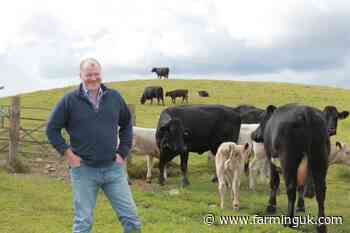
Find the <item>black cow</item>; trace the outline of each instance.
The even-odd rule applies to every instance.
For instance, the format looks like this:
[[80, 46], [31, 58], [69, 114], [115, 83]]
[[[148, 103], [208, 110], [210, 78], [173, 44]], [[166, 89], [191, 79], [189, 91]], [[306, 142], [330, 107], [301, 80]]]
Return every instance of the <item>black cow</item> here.
[[199, 96], [204, 97], [209, 97], [209, 93], [207, 91], [203, 90], [199, 91], [198, 92]]
[[264, 109], [258, 108], [254, 106], [250, 105], [240, 105], [234, 108], [240, 113], [241, 121], [242, 124], [249, 124], [260, 123], [263, 118], [264, 114]]
[[[336, 107], [331, 105], [327, 105], [323, 110], [323, 113], [326, 120], [327, 129], [330, 137], [331, 136], [336, 135], [337, 131], [337, 128], [338, 120], [342, 120], [347, 118], [350, 112], [346, 111], [338, 112], [338, 111]], [[299, 190], [299, 198], [298, 202], [300, 202], [304, 203], [304, 201], [301, 196], [312, 198], [315, 194], [313, 181], [312, 179], [312, 175], [310, 175], [311, 171], [309, 170], [308, 169], [305, 184], [305, 193], [303, 187], [302, 186]], [[299, 207], [302, 209], [304, 208]]]
[[187, 105], [188, 103], [188, 90], [186, 89], [177, 89], [172, 91], [166, 92], [166, 97], [171, 97], [172, 101], [172, 103], [176, 104], [176, 97], [182, 97], [182, 102], [183, 104], [186, 100]]
[[[328, 165], [328, 158], [330, 150], [330, 145], [329, 132], [324, 113], [316, 108], [294, 104], [290, 104], [277, 108], [271, 105], [267, 107], [265, 116], [257, 130], [252, 133], [252, 139], [258, 142], [263, 142], [270, 165], [271, 171], [270, 185], [271, 191], [267, 211], [270, 214], [276, 212], [276, 195], [280, 181], [278, 171], [278, 167], [271, 161], [279, 158], [285, 182], [286, 189], [288, 197], [288, 216], [294, 218], [294, 205], [296, 200], [297, 178], [298, 168], [302, 160], [306, 158], [308, 162], [307, 169], [311, 171], [313, 180], [315, 184], [316, 197], [318, 205], [318, 217], [325, 217], [324, 208], [324, 204], [326, 193], [326, 177]], [[322, 233], [326, 232], [326, 225], [318, 225], [317, 232]], [[298, 202], [298, 206], [302, 203]]]
[[151, 100], [151, 104], [153, 104], [153, 98], [157, 98], [158, 105], [161, 99], [163, 106], [164, 104], [164, 99], [163, 88], [160, 86], [150, 86], [145, 88], [142, 96], [140, 99], [141, 104], [145, 104], [146, 100]]
[[159, 68], [154, 67], [151, 71], [151, 72], [155, 72], [157, 75], [158, 79], [161, 79], [161, 77], [164, 77], [164, 79], [168, 79], [169, 72], [169, 68], [167, 67], [157, 67]]
[[241, 123], [239, 115], [233, 108], [220, 105], [194, 105], [192, 106], [183, 106], [169, 107], [161, 112], [156, 132], [156, 141], [160, 151], [160, 160], [159, 164], [160, 174], [159, 181], [162, 186], [164, 183], [164, 166], [176, 156], [180, 154], [181, 158], [182, 186], [190, 185], [187, 176], [187, 164], [189, 152], [195, 152], [201, 154], [209, 150], [215, 155], [220, 144], [227, 141], [237, 142]]

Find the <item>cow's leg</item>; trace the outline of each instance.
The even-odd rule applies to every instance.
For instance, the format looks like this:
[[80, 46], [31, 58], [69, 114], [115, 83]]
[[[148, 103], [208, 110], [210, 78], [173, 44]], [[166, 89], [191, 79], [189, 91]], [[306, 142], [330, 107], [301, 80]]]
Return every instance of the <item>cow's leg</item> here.
[[224, 182], [222, 181], [218, 181], [218, 186], [220, 198], [220, 206], [223, 210], [224, 206], [224, 199], [226, 190], [226, 186]]
[[168, 179], [167, 174], [167, 166], [165, 166], [164, 169], [164, 177], [166, 181]]
[[265, 158], [263, 159], [264, 163], [263, 161], [263, 166], [262, 166], [260, 174], [261, 174], [264, 179], [265, 183], [267, 179], [268, 180], [269, 180], [271, 172], [270, 169], [269, 162], [266, 157], [265, 155]]
[[159, 181], [160, 185], [164, 185], [165, 179], [164, 175], [165, 169], [166, 164], [171, 160], [172, 160], [173, 157], [169, 155], [165, 154], [164, 155], [161, 151], [160, 153], [159, 164]]
[[280, 182], [279, 174], [276, 167], [270, 162], [271, 173], [270, 180], [270, 195], [267, 208], [266, 211], [270, 214], [274, 214], [276, 211], [276, 197]]
[[153, 103], [153, 98], [151, 98], [151, 106]]
[[[287, 216], [291, 219], [295, 218], [294, 217], [294, 210], [296, 198], [297, 177], [298, 167], [300, 163], [302, 155], [302, 154], [298, 157], [296, 152], [291, 151], [286, 153], [283, 157], [284, 161], [280, 161], [283, 167], [283, 174], [285, 182], [286, 190], [288, 198], [288, 212]], [[285, 225], [290, 227], [294, 227], [296, 226], [292, 223]]]
[[305, 212], [305, 208], [304, 195], [304, 186], [302, 185], [297, 187], [298, 195], [298, 199], [296, 211], [299, 212]]
[[[310, 156], [308, 158], [312, 172], [312, 175], [315, 186], [316, 198], [318, 205], [318, 217], [325, 217], [324, 204], [326, 196], [326, 184], [327, 164], [327, 160], [328, 156], [323, 156], [321, 151], [318, 153], [314, 153]], [[325, 233], [327, 232], [326, 225], [318, 225], [317, 228], [317, 232], [320, 233]]]
[[153, 156], [149, 155], [147, 155], [147, 170], [146, 181], [147, 183], [151, 183], [152, 177], [153, 160]]
[[255, 191], [258, 168], [259, 161], [256, 160], [258, 160], [256, 156], [254, 156], [253, 160], [250, 162], [249, 167], [249, 188], [253, 191]]
[[187, 167], [188, 157], [189, 153], [187, 151], [182, 153], [181, 154], [181, 158], [180, 156], [181, 162], [181, 167], [182, 175], [181, 186], [184, 187], [189, 185], [190, 184], [187, 177]]
[[240, 171], [236, 170], [233, 175], [232, 189], [233, 193], [233, 200], [232, 204], [233, 210], [238, 211], [240, 207], [240, 200], [239, 202], [240, 194]]
[[308, 167], [305, 180], [304, 191], [304, 196], [309, 198], [313, 198], [315, 195], [315, 190], [313, 178], [312, 179], [313, 175], [311, 169]]

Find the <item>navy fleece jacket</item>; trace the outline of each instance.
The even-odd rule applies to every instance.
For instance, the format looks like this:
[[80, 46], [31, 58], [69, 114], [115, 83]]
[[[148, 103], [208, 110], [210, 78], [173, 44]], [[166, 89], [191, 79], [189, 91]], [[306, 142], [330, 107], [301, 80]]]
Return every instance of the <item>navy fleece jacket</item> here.
[[[64, 95], [55, 107], [50, 116], [46, 130], [49, 141], [58, 152], [62, 155], [70, 147], [74, 153], [80, 157], [85, 164], [97, 167], [106, 166], [112, 163], [115, 158], [117, 153], [126, 159], [132, 144], [132, 122], [131, 115], [127, 106], [120, 94], [115, 90], [110, 89], [101, 84], [103, 92], [100, 104], [97, 110], [84, 94], [83, 91], [82, 83], [78, 89]], [[63, 128], [68, 132], [70, 139], [70, 145], [68, 145], [63, 137], [61, 132]], [[118, 148], [118, 133], [120, 141]], [[118, 125], [120, 127], [118, 132]]]

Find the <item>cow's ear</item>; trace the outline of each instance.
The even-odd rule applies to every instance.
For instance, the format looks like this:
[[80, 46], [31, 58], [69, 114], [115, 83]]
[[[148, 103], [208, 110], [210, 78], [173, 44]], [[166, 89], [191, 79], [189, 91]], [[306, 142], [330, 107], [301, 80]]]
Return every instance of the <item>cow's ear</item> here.
[[248, 142], [244, 145], [244, 149], [245, 151], [249, 149], [249, 143]]
[[266, 109], [266, 110], [268, 114], [272, 114], [276, 109], [276, 106], [272, 105], [269, 105]]
[[338, 119], [344, 119], [348, 117], [349, 113], [348, 111], [343, 111], [339, 113], [338, 114]]
[[337, 141], [336, 142], [336, 146], [339, 150], [342, 149], [342, 146], [341, 142]]

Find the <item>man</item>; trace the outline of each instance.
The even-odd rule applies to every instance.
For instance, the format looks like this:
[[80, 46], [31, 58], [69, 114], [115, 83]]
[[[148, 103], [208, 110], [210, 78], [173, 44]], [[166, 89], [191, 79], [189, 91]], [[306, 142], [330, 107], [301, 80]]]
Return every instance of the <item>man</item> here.
[[[60, 154], [64, 156], [69, 165], [72, 186], [75, 215], [73, 227], [73, 233], [90, 233], [93, 222], [93, 211], [95, 207], [98, 190], [101, 188], [105, 193], [124, 228], [124, 233], [141, 232], [141, 225], [136, 212], [136, 207], [128, 183], [124, 167], [126, 158], [132, 145], [132, 124], [131, 115], [124, 100], [118, 92], [108, 88], [101, 83], [101, 64], [93, 58], [87, 58], [80, 63], [80, 75], [81, 83], [78, 89], [66, 94], [55, 107], [50, 117], [46, 131], [49, 141]], [[70, 136], [70, 146], [66, 143], [60, 132], [64, 127]], [[118, 132], [120, 141], [118, 146]]]

